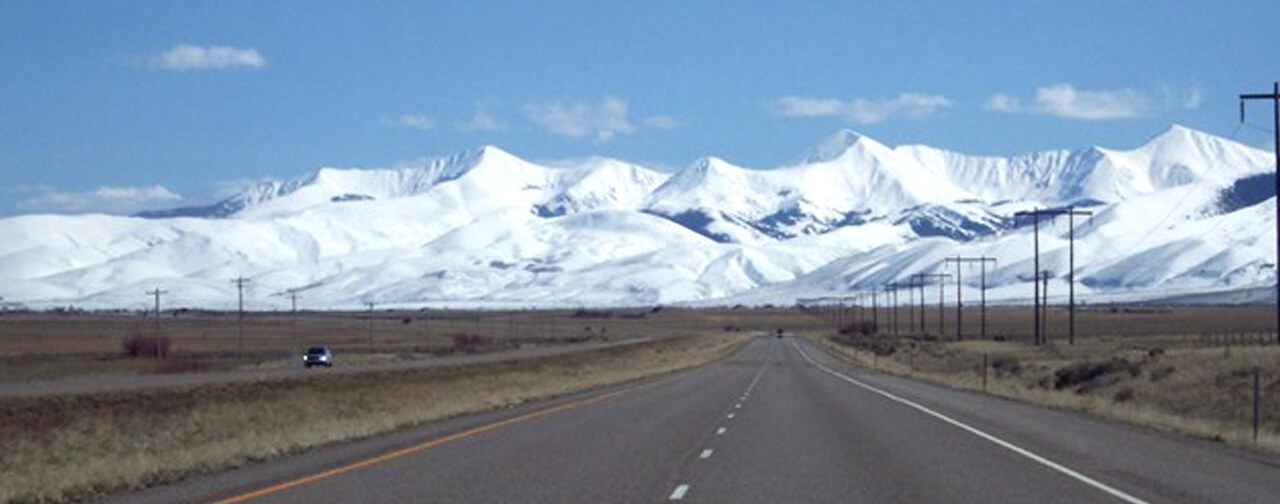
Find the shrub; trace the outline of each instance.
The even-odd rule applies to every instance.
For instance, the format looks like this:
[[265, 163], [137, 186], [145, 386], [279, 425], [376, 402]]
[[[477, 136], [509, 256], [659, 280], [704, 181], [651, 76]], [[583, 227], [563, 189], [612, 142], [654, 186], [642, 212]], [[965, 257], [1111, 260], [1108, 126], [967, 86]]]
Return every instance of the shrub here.
[[1023, 369], [1020, 363], [1017, 359], [1010, 357], [996, 357], [990, 361], [991, 368], [999, 375], [1020, 375]]
[[126, 356], [133, 357], [163, 358], [168, 356], [170, 350], [171, 342], [168, 337], [146, 336], [139, 334], [135, 334], [122, 339], [122, 346]]
[[866, 336], [870, 336], [876, 334], [878, 330], [876, 324], [870, 321], [863, 321], [855, 323], [848, 324], [838, 330], [841, 335], [850, 335], [854, 334]]
[[454, 351], [458, 352], [473, 353], [479, 351], [481, 347], [490, 344], [490, 339], [481, 335], [469, 334], [454, 334], [452, 337]]
[[1149, 376], [1149, 380], [1152, 382], [1158, 382], [1171, 375], [1177, 370], [1174, 366], [1167, 366], [1162, 368], [1152, 371]]
[[1058, 369], [1055, 373], [1054, 388], [1059, 390], [1070, 387], [1081, 385], [1079, 392], [1085, 392], [1092, 389], [1112, 384], [1119, 381], [1118, 373], [1126, 372], [1135, 377], [1141, 371], [1139, 367], [1122, 358], [1118, 358], [1103, 362], [1080, 362]]

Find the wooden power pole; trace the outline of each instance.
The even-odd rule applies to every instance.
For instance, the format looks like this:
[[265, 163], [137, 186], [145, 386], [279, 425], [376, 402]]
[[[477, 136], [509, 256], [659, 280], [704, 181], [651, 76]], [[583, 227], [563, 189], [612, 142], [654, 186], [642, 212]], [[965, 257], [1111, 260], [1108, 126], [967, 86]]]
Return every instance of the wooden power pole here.
[[977, 257], [967, 257], [958, 256], [951, 258], [946, 258], [943, 263], [956, 263], [956, 340], [959, 341], [963, 339], [962, 324], [962, 314], [963, 308], [961, 288], [962, 284], [962, 265], [977, 263], [982, 265], [981, 287], [982, 297], [981, 305], [982, 321], [982, 337], [984, 340], [986, 335], [985, 326], [985, 292], [986, 288], [985, 281], [985, 267], [987, 262], [995, 263], [997, 259], [985, 256]]
[[[1275, 184], [1278, 197], [1280, 197], [1280, 82], [1275, 82], [1271, 93], [1253, 94], [1240, 94], [1240, 118], [1243, 123], [1246, 116], [1244, 102], [1248, 100], [1271, 100], [1273, 104], [1273, 135], [1276, 163], [1276, 175]], [[1277, 329], [1276, 336], [1278, 345], [1280, 342], [1280, 257], [1278, 257], [1276, 263], [1277, 293], [1276, 315]], [[1280, 204], [1278, 204], [1276, 212], [1277, 218], [1276, 224], [1277, 228], [1277, 253], [1280, 254]]]

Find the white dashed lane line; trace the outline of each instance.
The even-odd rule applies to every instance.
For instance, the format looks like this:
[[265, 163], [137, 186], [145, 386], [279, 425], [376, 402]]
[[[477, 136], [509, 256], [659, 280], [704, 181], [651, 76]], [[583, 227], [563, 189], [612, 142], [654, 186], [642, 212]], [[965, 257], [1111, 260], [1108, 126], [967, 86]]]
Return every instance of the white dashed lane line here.
[[706, 459], [710, 457], [712, 455], [713, 451], [712, 449], [704, 449], [701, 453], [700, 455], [700, 459]]
[[717, 435], [723, 435], [726, 431], [727, 430], [725, 427], [721, 427], [717, 429], [716, 434]]
[[668, 500], [682, 500], [690, 488], [688, 484], [682, 484], [677, 486], [671, 494]]

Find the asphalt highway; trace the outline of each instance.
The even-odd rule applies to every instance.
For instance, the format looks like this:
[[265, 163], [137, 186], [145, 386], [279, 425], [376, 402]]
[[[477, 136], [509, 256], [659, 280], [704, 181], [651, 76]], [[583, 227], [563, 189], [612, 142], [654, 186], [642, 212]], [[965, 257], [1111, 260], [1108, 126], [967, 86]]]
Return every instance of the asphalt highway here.
[[1199, 440], [1187, 439], [1064, 411], [1043, 408], [879, 374], [843, 364], [799, 338], [759, 337], [728, 359], [679, 374], [492, 413], [444, 421], [374, 439], [326, 447], [290, 457], [121, 497], [116, 502], [269, 503], [304, 502], [416, 503], [435, 502], [516, 503], [647, 503], [670, 502], [761, 503], [842, 502], [879, 503], [1280, 502], [1280, 459]]

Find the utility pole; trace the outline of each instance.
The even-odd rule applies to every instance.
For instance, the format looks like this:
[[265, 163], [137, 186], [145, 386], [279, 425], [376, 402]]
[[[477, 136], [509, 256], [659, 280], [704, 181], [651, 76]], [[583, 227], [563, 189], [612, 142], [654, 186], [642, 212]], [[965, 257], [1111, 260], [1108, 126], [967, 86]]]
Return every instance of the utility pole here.
[[914, 285], [915, 279], [911, 277], [911, 281], [905, 285], [907, 289], [909, 298], [908, 309], [909, 332], [913, 333], [915, 330], [915, 294]]
[[946, 279], [950, 278], [950, 274], [932, 274], [920, 273], [911, 276], [920, 279], [919, 283], [921, 304], [920, 323], [922, 332], [924, 332], [925, 323], [924, 304], [924, 287], [927, 280], [938, 280], [939, 286], [939, 338], [945, 334], [945, 311], [944, 307], [945, 297], [945, 283]]
[[154, 344], [155, 358], [158, 359], [161, 357], [160, 342], [160, 298], [162, 294], [168, 293], [168, 292], [157, 287], [153, 290], [145, 293], [154, 297], [155, 312], [154, 327]]
[[1041, 291], [1043, 299], [1039, 304], [1039, 308], [1043, 312], [1038, 318], [1041, 325], [1039, 332], [1041, 336], [1040, 344], [1048, 344], [1049, 340], [1047, 330], [1048, 300], [1048, 291], [1049, 281], [1053, 276], [1052, 272], [1045, 270], [1038, 273], [1038, 280], [1043, 283]]
[[945, 282], [951, 276], [948, 274], [938, 274], [933, 277], [938, 279], [939, 291], [939, 338], [945, 338]]
[[[921, 334], [925, 333], [924, 307], [925, 303], [924, 296], [924, 274], [912, 274], [911, 277], [912, 281], [909, 289], [918, 289], [919, 295], [919, 324]], [[913, 331], [915, 322], [913, 319]], [[913, 311], [912, 315], [914, 318], [915, 314]]]
[[1074, 218], [1078, 215], [1084, 215], [1091, 216], [1093, 212], [1076, 210], [1074, 207], [1068, 207], [1066, 214], [1068, 216], [1069, 238], [1069, 259], [1068, 276], [1069, 298], [1068, 310], [1069, 318], [1069, 345], [1074, 345], [1075, 324], [1074, 277], [1075, 266], [1074, 253]]
[[373, 354], [374, 347], [373, 340], [374, 316], [375, 302], [367, 302], [365, 303], [368, 308], [368, 329], [367, 336], [368, 348], [371, 355]]
[[298, 351], [302, 350], [300, 341], [297, 330], [297, 298], [298, 300], [297, 288], [288, 290], [291, 302], [291, 334], [295, 347]]
[[[1280, 82], [1275, 82], [1273, 86], [1273, 91], [1269, 94], [1240, 94], [1240, 117], [1242, 124], [1245, 119], [1245, 100], [1271, 100], [1273, 104], [1273, 125], [1274, 145], [1276, 160], [1276, 191], [1280, 196]], [[1276, 316], [1277, 328], [1276, 336], [1278, 345], [1280, 342], [1280, 256], [1276, 260], [1277, 292]], [[1277, 253], [1280, 254], [1280, 204], [1278, 204], [1276, 212], [1277, 218]]]
[[858, 293], [852, 297], [852, 302], [856, 310], [857, 322], [860, 325], [864, 323], [866, 319], [865, 308], [865, 297], [862, 293]]
[[[889, 308], [891, 312], [890, 316], [890, 320], [892, 327], [892, 333], [895, 337], [898, 336], [898, 325], [897, 312], [898, 308], [897, 303], [897, 282], [892, 282], [885, 284], [884, 289], [887, 298], [885, 303], [889, 304]], [[892, 300], [888, 299], [890, 296]]]
[[245, 283], [251, 281], [242, 276], [232, 280], [232, 283], [236, 284], [238, 291], [238, 333], [237, 360], [243, 363], [244, 345], [244, 311], [243, 290]]
[[1036, 328], [1035, 341], [1040, 342], [1045, 340], [1042, 328], [1044, 324], [1040, 319], [1041, 308], [1038, 302], [1041, 296], [1038, 276], [1040, 271], [1039, 256], [1039, 224], [1041, 216], [1051, 218], [1062, 215], [1068, 216], [1069, 224], [1069, 264], [1068, 273], [1069, 295], [1069, 343], [1074, 343], [1074, 253], [1074, 216], [1092, 216], [1092, 211], [1078, 210], [1071, 206], [1066, 208], [1046, 209], [1035, 208], [1031, 211], [1017, 212], [1015, 218], [1030, 216], [1034, 219], [1034, 249], [1035, 257], [1033, 274], [1037, 278], [1032, 281], [1035, 285], [1036, 311]]
[[872, 302], [872, 323], [875, 328], [876, 333], [880, 333], [880, 330], [878, 322], [878, 292], [874, 290], [869, 292]]
[[963, 308], [961, 287], [962, 285], [962, 265], [968, 263], [968, 264], [979, 263], [982, 267], [982, 281], [981, 285], [982, 299], [981, 305], [982, 321], [982, 337], [984, 340], [986, 335], [985, 328], [985, 266], [988, 261], [994, 263], [997, 259], [984, 256], [976, 257], [967, 257], [958, 256], [951, 258], [945, 258], [944, 263], [950, 263], [954, 262], [956, 266], [956, 301], [957, 306], [956, 321], [956, 340], [959, 341], [963, 339], [962, 324], [962, 316]]
[[987, 339], [986, 306], [985, 300], [986, 284], [986, 263], [988, 259], [994, 264], [998, 264], [996, 258], [987, 258], [986, 256], [982, 256], [980, 261], [981, 279], [981, 311], [981, 337], [983, 340]]

